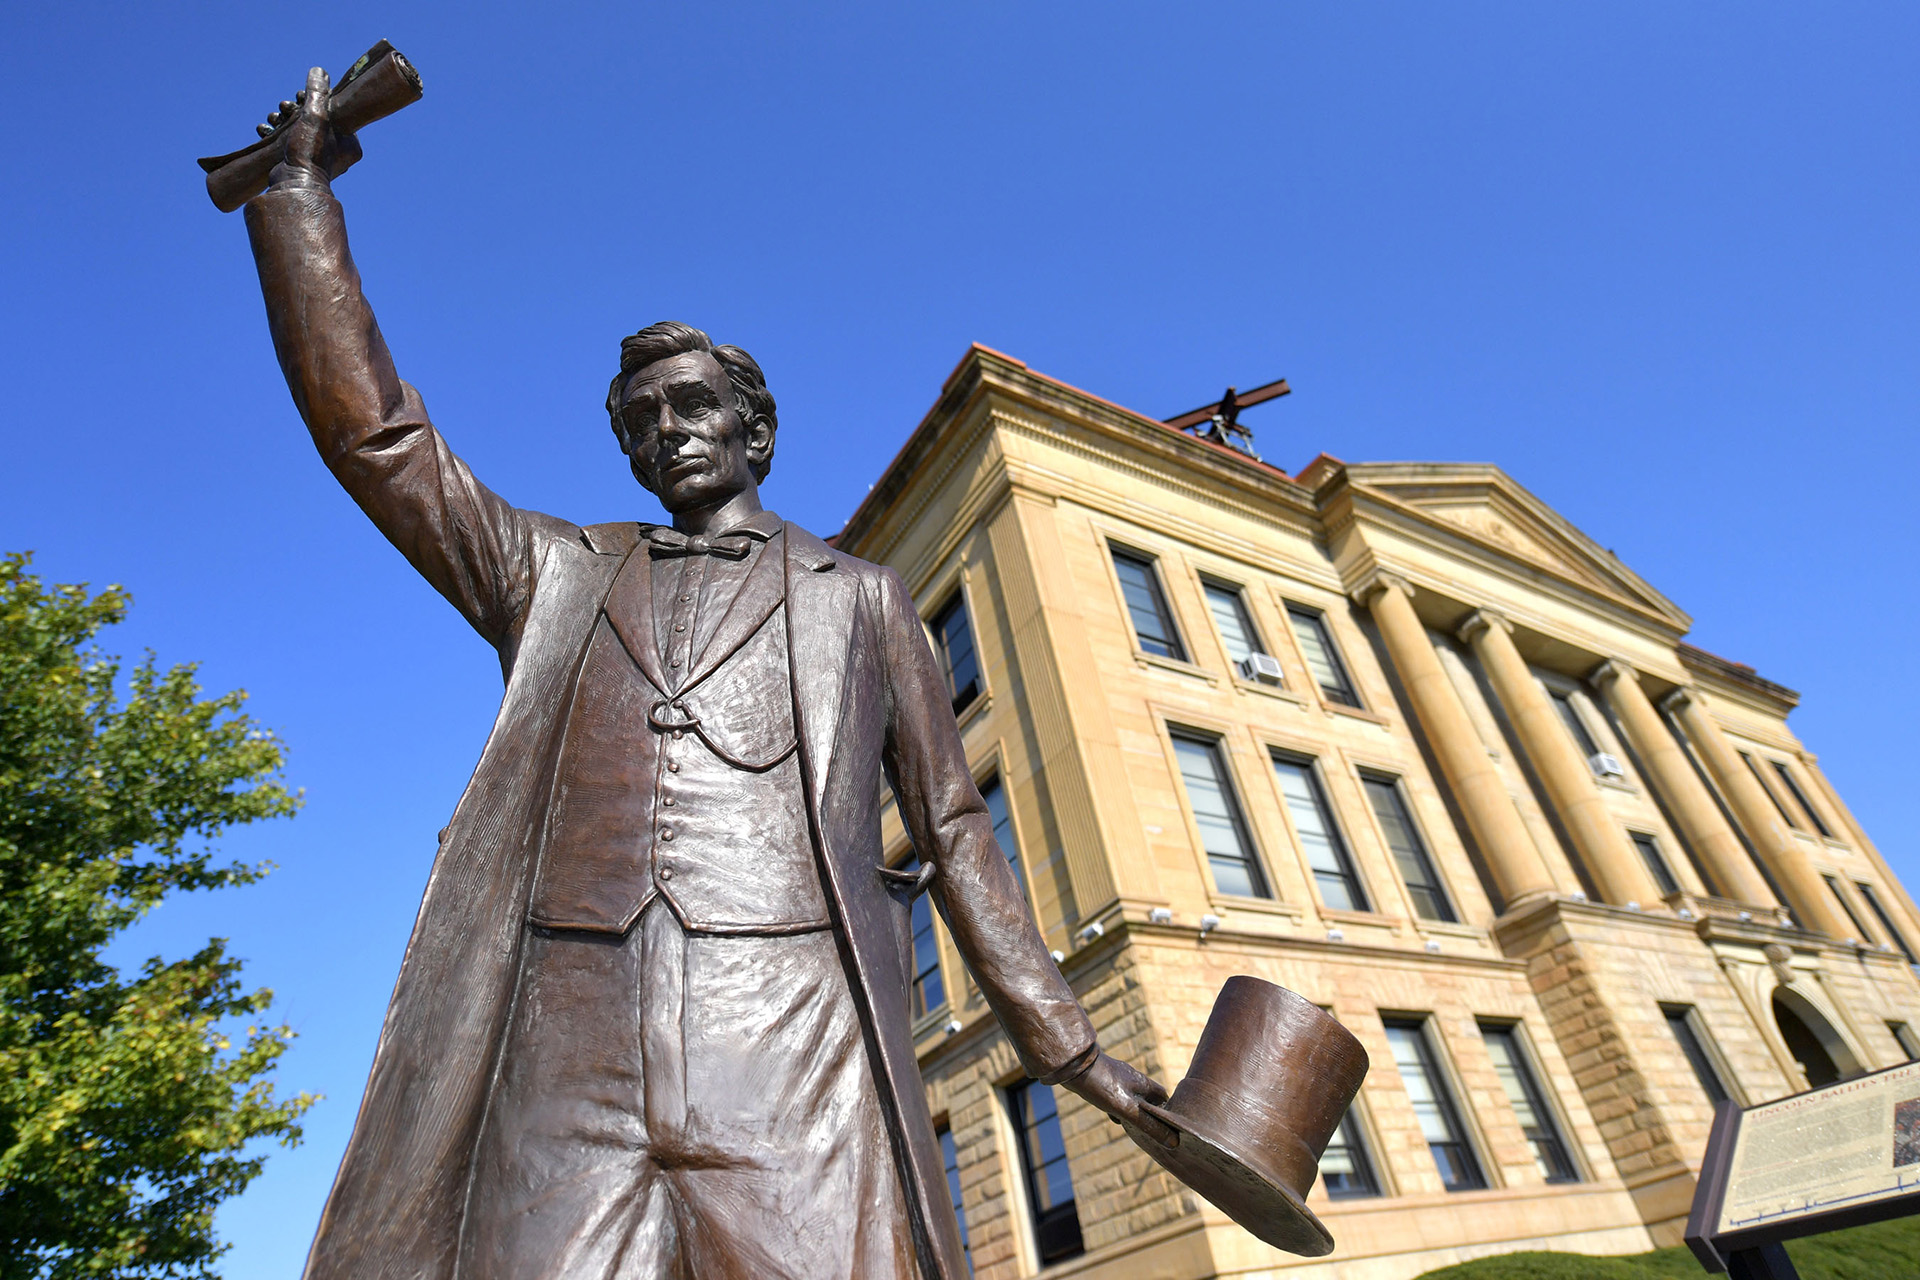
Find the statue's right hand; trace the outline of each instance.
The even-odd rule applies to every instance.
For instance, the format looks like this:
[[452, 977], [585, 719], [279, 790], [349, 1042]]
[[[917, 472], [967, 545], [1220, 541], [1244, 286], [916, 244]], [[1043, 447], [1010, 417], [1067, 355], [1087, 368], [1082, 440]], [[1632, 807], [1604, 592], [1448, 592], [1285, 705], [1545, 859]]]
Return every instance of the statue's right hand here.
[[324, 187], [361, 158], [362, 150], [355, 135], [334, 128], [330, 119], [331, 98], [330, 79], [324, 68], [314, 67], [309, 72], [306, 88], [292, 101], [283, 101], [277, 111], [268, 117], [266, 128], [270, 130], [292, 115], [292, 123], [286, 132], [284, 158], [271, 175], [275, 186], [287, 181]]

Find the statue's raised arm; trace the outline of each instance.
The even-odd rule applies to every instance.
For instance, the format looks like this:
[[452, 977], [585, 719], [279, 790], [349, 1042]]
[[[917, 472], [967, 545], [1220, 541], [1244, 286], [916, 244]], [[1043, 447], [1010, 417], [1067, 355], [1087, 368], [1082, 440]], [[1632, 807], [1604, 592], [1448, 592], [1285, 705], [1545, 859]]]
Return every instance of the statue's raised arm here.
[[531, 594], [536, 545], [543, 534], [570, 535], [569, 525], [516, 509], [479, 483], [433, 427], [418, 392], [399, 377], [364, 293], [349, 249], [341, 207], [330, 184], [362, 155], [359, 141], [332, 121], [328, 73], [314, 67], [300, 96], [284, 103], [269, 125], [283, 124], [284, 152], [265, 191], [247, 203], [245, 213], [275, 348], [294, 400], [327, 466], [379, 528], [484, 637], [505, 651], [518, 635]]

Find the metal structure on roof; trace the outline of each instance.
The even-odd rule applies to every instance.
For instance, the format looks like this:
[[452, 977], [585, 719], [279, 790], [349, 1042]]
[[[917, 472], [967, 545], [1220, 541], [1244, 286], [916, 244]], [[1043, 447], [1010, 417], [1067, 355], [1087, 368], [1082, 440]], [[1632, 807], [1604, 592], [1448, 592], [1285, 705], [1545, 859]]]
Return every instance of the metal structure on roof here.
[[1252, 449], [1252, 431], [1239, 423], [1238, 416], [1243, 409], [1289, 394], [1291, 389], [1283, 377], [1240, 395], [1234, 387], [1229, 386], [1220, 400], [1162, 421], [1165, 425], [1195, 434], [1198, 438], [1225, 445], [1258, 459], [1259, 455]]

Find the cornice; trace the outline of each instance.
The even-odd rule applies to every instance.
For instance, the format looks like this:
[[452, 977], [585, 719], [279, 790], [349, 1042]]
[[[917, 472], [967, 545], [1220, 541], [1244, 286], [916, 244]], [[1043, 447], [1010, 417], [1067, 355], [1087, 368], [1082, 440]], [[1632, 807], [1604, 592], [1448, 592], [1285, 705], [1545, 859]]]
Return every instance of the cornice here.
[[[916, 466], [924, 473], [919, 485], [901, 485], [893, 496], [912, 500], [873, 510], [873, 518], [859, 534], [865, 545], [856, 544], [851, 522], [836, 542], [837, 547], [876, 563], [888, 563], [901, 544], [920, 525], [921, 517], [945, 489], [952, 476], [970, 461], [993, 430], [993, 414], [984, 410], [984, 399], [974, 399], [948, 431], [929, 437], [917, 455]], [[1006, 460], [1003, 455], [993, 474], [980, 478], [958, 503], [962, 513], [974, 506], [973, 519], [979, 515], [979, 490], [1006, 482]], [[970, 519], [955, 519], [938, 540], [941, 545], [955, 545], [968, 534]], [[912, 587], [929, 558], [936, 562], [944, 555], [935, 551], [903, 569], [903, 576]]]
[[1711, 689], [1730, 692], [1742, 700], [1783, 717], [1798, 705], [1801, 696], [1798, 691], [1759, 676], [1753, 667], [1737, 663], [1689, 644], [1676, 644], [1676, 653], [1683, 667]]
[[1157, 421], [1030, 370], [1019, 361], [976, 345], [961, 360], [936, 402], [886, 468], [836, 539], [836, 545], [869, 559], [883, 558], [901, 536], [882, 534], [883, 527], [907, 525], [893, 505], [909, 487], [939, 488], [923, 473], [928, 459], [939, 451], [954, 424], [971, 419], [987, 396], [1014, 408], [997, 416], [1055, 445], [1158, 486], [1275, 527], [1312, 536], [1318, 531], [1318, 514], [1305, 489], [1279, 469], [1233, 450], [1174, 430]]
[[[927, 458], [943, 441], [944, 428], [967, 419], [983, 389], [977, 347], [950, 375], [937, 400], [883, 470], [834, 540], [836, 548], [869, 560], [880, 561], [885, 555], [871, 540], [887, 517], [898, 515], [894, 503], [916, 477]], [[937, 485], [926, 486], [912, 512], [917, 514], [937, 489]], [[910, 521], [893, 520], [895, 532], [885, 545], [890, 547]]]
[[[1134, 482], [1236, 515], [1252, 522], [1306, 538], [1317, 539], [1321, 528], [1310, 506], [1290, 507], [1228, 495], [1215, 486], [1196, 482], [1181, 473], [1158, 469], [1120, 449], [1057, 425], [1057, 420], [1022, 415], [996, 404], [989, 415], [1003, 428], [1123, 474]], [[1115, 493], [1109, 489], [1089, 487], [1062, 475], [1059, 493], [1093, 507], [1115, 506]], [[1258, 548], [1246, 543], [1244, 553], [1258, 554]], [[1144, 507], [1121, 496], [1121, 505]]]

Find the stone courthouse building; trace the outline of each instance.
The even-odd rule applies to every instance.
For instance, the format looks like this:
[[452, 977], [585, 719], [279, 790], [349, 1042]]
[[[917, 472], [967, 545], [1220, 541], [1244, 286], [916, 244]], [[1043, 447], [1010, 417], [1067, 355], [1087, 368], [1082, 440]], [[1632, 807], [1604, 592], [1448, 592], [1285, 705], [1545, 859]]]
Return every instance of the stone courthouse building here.
[[[1065, 1091], [1028, 1083], [924, 898], [913, 917], [919, 1055], [977, 1276], [1404, 1278], [1456, 1260], [1528, 1247], [1620, 1254], [1678, 1242], [1716, 1099], [1750, 1104], [1920, 1056], [1920, 913], [1787, 722], [1796, 693], [1685, 642], [1687, 614], [1493, 465], [1316, 461], [1296, 475], [1124, 409], [976, 346], [840, 535], [838, 546], [900, 570], [948, 667], [968, 755], [1044, 932], [1111, 1049], [1173, 1085], [1183, 1074], [1216, 992], [1231, 974], [1260, 975], [1325, 1006], [1365, 1044], [1373, 1066], [1308, 1199], [1340, 1243], [1328, 1259], [1303, 1260], [1266, 1248], [1162, 1172], [1115, 1127]], [[897, 820], [888, 818], [892, 857], [914, 857]]]

